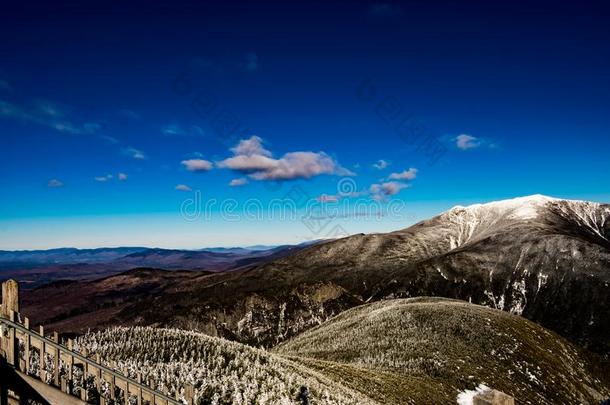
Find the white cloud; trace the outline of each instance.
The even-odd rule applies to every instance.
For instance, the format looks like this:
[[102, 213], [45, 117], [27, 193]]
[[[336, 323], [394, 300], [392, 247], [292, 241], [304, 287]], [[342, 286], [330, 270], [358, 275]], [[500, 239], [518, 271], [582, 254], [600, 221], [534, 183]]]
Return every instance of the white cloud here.
[[384, 183], [371, 185], [370, 190], [373, 198], [377, 200], [381, 200], [386, 198], [386, 197], [395, 195], [399, 193], [402, 189], [410, 187], [407, 184], [399, 182], [394, 181], [390, 181]]
[[232, 179], [229, 184], [230, 186], [234, 187], [238, 186], [242, 186], [248, 184], [248, 180], [245, 178], [239, 178], [235, 179]]
[[182, 184], [178, 184], [177, 186], [176, 184], [175, 190], [187, 192], [192, 191], [192, 190], [189, 186]]
[[252, 136], [248, 139], [240, 140], [238, 144], [230, 150], [236, 155], [241, 155], [250, 156], [259, 155], [269, 157], [273, 156], [271, 152], [263, 147], [261, 138], [257, 136]]
[[235, 147], [231, 148], [234, 156], [217, 163], [218, 168], [226, 168], [245, 173], [251, 178], [257, 180], [289, 180], [301, 178], [306, 179], [323, 174], [349, 176], [355, 174], [341, 166], [333, 159], [324, 152], [288, 152], [278, 159], [273, 158], [271, 152], [263, 147], [261, 138], [254, 136], [240, 141]]
[[218, 163], [218, 167], [231, 169], [244, 172], [263, 172], [271, 170], [278, 165], [278, 161], [270, 157], [259, 155], [238, 155], [224, 160]]
[[119, 173], [118, 175], [118, 179], [121, 181], [126, 181], [128, 178], [127, 174], [123, 173]]
[[65, 186], [63, 185], [65, 184], [61, 181], [57, 179], [53, 179], [48, 182], [48, 187], [51, 188], [57, 188]]
[[180, 163], [189, 171], [196, 172], [202, 172], [212, 170], [213, 166], [212, 162], [202, 159], [190, 159], [184, 160]]
[[390, 180], [412, 180], [416, 178], [417, 174], [417, 169], [415, 168], [410, 168], [407, 170], [402, 171], [404, 172], [395, 173], [391, 173], [389, 177]]
[[138, 160], [142, 160], [146, 159], [146, 156], [143, 151], [137, 149], [132, 147], [127, 147], [122, 149], [122, 152], [126, 155], [131, 157], [134, 159]]
[[112, 179], [113, 176], [110, 174], [108, 174], [104, 176], [98, 176], [94, 177], [95, 180], [99, 182], [105, 182], [111, 179]]
[[378, 163], [373, 163], [373, 167], [378, 170], [382, 170], [389, 166], [390, 164], [384, 160], [382, 159], [380, 159], [376, 162]]
[[462, 150], [466, 150], [476, 148], [480, 146], [481, 146], [481, 141], [477, 138], [473, 136], [465, 134], [460, 134], [455, 138], [456, 144], [457, 147]]

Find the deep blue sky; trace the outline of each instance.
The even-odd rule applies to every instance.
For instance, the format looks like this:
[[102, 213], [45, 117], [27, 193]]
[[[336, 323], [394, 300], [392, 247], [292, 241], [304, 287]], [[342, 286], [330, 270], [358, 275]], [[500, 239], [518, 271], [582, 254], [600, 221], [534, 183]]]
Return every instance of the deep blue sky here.
[[[134, 245], [195, 248], [204, 246], [294, 242], [330, 236], [336, 224], [346, 233], [381, 231], [401, 228], [455, 205], [540, 193], [558, 197], [610, 201], [610, 113], [610, 7], [601, 2], [373, 2], [195, 2], [116, 2], [56, 2], [2, 5], [0, 29], [0, 249]], [[327, 205], [343, 206], [342, 215], [320, 230], [299, 220], [269, 216], [269, 202], [295, 190], [313, 200], [326, 193]], [[184, 200], [201, 196], [200, 203], [215, 199], [210, 216], [189, 221], [180, 212]], [[377, 208], [400, 202], [400, 214], [375, 218], [362, 217], [350, 202], [367, 201]], [[419, 147], [399, 136], [399, 118], [387, 118], [399, 109], [430, 147]], [[237, 203], [238, 220], [222, 219], [218, 206], [228, 199]], [[231, 138], [219, 126], [218, 114], [238, 120], [239, 131]], [[375, 92], [371, 101], [360, 85], [371, 78]], [[258, 217], [243, 215], [253, 198], [257, 202]], [[356, 193], [337, 196], [338, 183]], [[240, 139], [250, 139], [241, 149], [232, 151]], [[431, 159], [431, 150], [442, 152]]]

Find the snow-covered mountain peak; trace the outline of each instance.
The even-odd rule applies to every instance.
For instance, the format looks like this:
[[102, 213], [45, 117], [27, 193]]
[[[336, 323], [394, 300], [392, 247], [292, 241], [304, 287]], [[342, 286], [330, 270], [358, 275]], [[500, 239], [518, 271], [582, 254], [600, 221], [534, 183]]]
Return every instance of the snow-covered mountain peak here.
[[454, 213], [461, 212], [467, 212], [471, 214], [485, 214], [508, 215], [513, 218], [518, 219], [529, 219], [536, 218], [538, 214], [538, 209], [550, 202], [559, 200], [555, 198], [546, 196], [539, 194], [527, 196], [504, 200], [497, 201], [481, 204], [475, 204], [467, 206], [455, 206], [449, 211]]
[[544, 226], [557, 226], [581, 229], [579, 233], [592, 235], [604, 244], [610, 240], [610, 205], [594, 202], [559, 199], [538, 194], [481, 204], [454, 207], [438, 218], [450, 225], [454, 231], [448, 238], [452, 248], [462, 246], [466, 243], [479, 239], [506, 227], [535, 221]]

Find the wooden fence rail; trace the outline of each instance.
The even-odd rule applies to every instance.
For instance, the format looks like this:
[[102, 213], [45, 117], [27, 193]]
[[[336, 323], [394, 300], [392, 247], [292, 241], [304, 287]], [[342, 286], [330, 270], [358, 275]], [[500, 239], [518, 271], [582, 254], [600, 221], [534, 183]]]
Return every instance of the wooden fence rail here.
[[[30, 323], [28, 318], [9, 308], [5, 304], [0, 306], [0, 356], [5, 358], [6, 362], [16, 370], [27, 375], [37, 375], [42, 381], [64, 392], [72, 395], [78, 390], [81, 401], [87, 402], [94, 399], [88, 397], [85, 381], [89, 376], [93, 376], [93, 383], [96, 391], [99, 396], [99, 404], [118, 403], [119, 398], [115, 398], [116, 387], [122, 392], [125, 405], [130, 405], [130, 397], [135, 397], [136, 405], [173, 405], [184, 404], [179, 399], [179, 393], [173, 398], [144, 384], [139, 373], [136, 380], [110, 367], [101, 364], [98, 354], [95, 359], [90, 358], [84, 348], [82, 354], [73, 350], [73, 340], [67, 339], [67, 347], [60, 343], [58, 333], [54, 331], [50, 338], [45, 336], [44, 329], [41, 325], [37, 331], [30, 328]], [[188, 405], [193, 405], [194, 395], [194, 387], [187, 383], [184, 387], [184, 398]], [[39, 362], [37, 370], [32, 370], [31, 357], [33, 349], [39, 352]], [[78, 388], [75, 380], [74, 368], [81, 368], [83, 375], [82, 383]], [[49, 374], [45, 366], [45, 355], [51, 356], [53, 365], [52, 370]], [[60, 360], [67, 368], [67, 374], [60, 374]], [[102, 396], [103, 387], [107, 387], [108, 397]], [[80, 389], [73, 391], [72, 386]]]

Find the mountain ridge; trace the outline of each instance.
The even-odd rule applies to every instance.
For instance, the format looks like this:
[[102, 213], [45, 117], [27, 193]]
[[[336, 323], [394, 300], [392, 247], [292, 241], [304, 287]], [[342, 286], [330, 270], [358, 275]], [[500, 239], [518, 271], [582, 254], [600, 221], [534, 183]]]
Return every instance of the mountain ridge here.
[[[344, 310], [366, 302], [420, 296], [436, 296], [459, 299], [500, 309], [526, 317], [590, 349], [603, 354], [610, 354], [610, 342], [605, 325], [610, 324], [610, 249], [605, 241], [610, 237], [609, 204], [571, 201], [535, 196], [467, 207], [457, 207], [401, 230], [383, 234], [359, 234], [340, 239], [320, 242], [239, 272], [172, 279], [154, 299], [145, 297], [121, 307], [117, 314], [117, 322], [138, 325], [157, 324], [173, 326], [194, 325], [201, 331], [258, 346], [272, 346], [326, 320]], [[41, 294], [55, 294], [43, 288], [31, 296], [31, 304], [42, 305]], [[58, 327], [70, 322], [66, 314]]]

